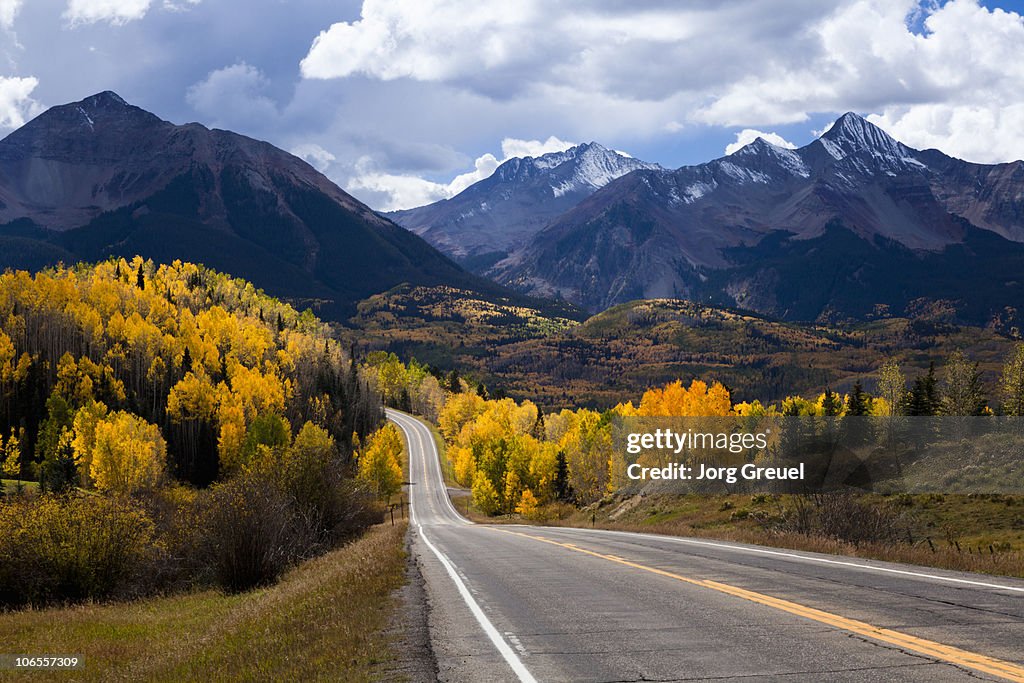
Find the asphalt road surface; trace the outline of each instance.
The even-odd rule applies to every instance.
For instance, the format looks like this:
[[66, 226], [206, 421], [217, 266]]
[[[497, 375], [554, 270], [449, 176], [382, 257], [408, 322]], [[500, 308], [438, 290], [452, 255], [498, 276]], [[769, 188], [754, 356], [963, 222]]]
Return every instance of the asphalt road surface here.
[[471, 524], [456, 512], [447, 495], [432, 434], [420, 421], [390, 409], [387, 416], [404, 431], [409, 447], [413, 544], [428, 591], [430, 637], [442, 681], [589, 681], [598, 682], [724, 680], [757, 681], [911, 681], [1024, 680], [1024, 581], [889, 563], [705, 540], [586, 529]]

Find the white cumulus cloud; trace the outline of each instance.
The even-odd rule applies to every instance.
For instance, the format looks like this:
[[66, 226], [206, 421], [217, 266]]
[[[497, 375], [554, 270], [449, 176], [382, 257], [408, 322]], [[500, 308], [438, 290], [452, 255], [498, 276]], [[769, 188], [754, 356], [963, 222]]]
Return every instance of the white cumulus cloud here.
[[385, 198], [375, 203], [377, 209], [389, 211], [416, 207], [453, 197], [477, 182], [487, 178], [504, 162], [516, 157], [535, 157], [550, 153], [563, 151], [576, 145], [551, 135], [545, 141], [504, 138], [501, 144], [503, 158], [499, 160], [493, 153], [486, 153], [475, 159], [473, 170], [459, 175], [447, 183], [434, 182], [414, 175], [402, 174], [391, 174], [378, 170], [370, 157], [363, 157], [356, 165], [356, 175], [346, 183], [346, 188], [355, 191], [364, 190]]
[[727, 145], [724, 151], [727, 156], [735, 152], [754, 141], [759, 137], [774, 145], [789, 149], [795, 149], [796, 145], [788, 141], [779, 135], [773, 132], [765, 132], [758, 130], [748, 128], [743, 130], [736, 134], [736, 141]]
[[67, 21], [73, 25], [96, 23], [105, 21], [115, 25], [120, 25], [143, 18], [149, 9], [152, 0], [69, 0], [64, 16]]
[[23, 4], [23, 0], [0, 0], [0, 27], [7, 29], [12, 28], [15, 19], [20, 9]]
[[0, 130], [20, 127], [29, 119], [41, 113], [43, 109], [42, 105], [32, 98], [31, 94], [38, 84], [38, 79], [34, 77], [8, 77], [0, 76]]
[[[592, 131], [648, 130], [654, 136], [700, 125], [766, 129], [850, 110], [875, 114], [911, 145], [930, 144], [977, 161], [1004, 160], [1021, 155], [1005, 143], [1005, 133], [1015, 129], [1024, 88], [1024, 21], [1018, 13], [982, 5], [979, 0], [924, 1], [920, 0], [780, 0], [768, 3], [755, 0], [627, 3], [620, 0], [482, 3], [475, 0], [363, 0], [359, 20], [332, 24], [316, 37], [300, 67], [307, 80], [356, 76], [383, 81], [400, 79], [439, 84], [496, 101], [509, 101], [544, 112], [549, 120], [582, 121]], [[989, 126], [969, 134], [972, 124]]]
[[290, 150], [292, 154], [304, 160], [322, 173], [326, 173], [329, 169], [332, 163], [337, 160], [336, 156], [319, 145], [312, 143], [302, 143], [294, 147]]
[[[104, 22], [117, 26], [141, 19], [146, 16], [153, 4], [153, 0], [68, 0], [67, 8], [62, 17], [72, 26]], [[163, 0], [161, 7], [166, 11], [179, 12], [187, 10], [200, 4], [203, 0]], [[9, 0], [0, 0], [0, 19], [2, 19], [2, 3]]]

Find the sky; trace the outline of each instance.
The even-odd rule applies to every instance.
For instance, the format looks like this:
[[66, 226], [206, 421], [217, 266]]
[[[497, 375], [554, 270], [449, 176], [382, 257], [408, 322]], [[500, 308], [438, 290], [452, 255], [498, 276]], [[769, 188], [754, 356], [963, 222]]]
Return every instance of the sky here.
[[511, 2], [463, 0], [0, 0], [0, 137], [49, 107], [109, 90], [169, 121], [224, 128], [265, 140], [302, 157], [355, 196], [380, 210], [407, 208], [449, 197], [490, 174], [505, 158], [543, 154], [590, 140], [670, 168], [699, 163], [730, 153], [759, 136], [782, 146], [806, 145], [844, 111], [858, 112], [913, 148], [935, 148], [970, 161], [995, 164], [1024, 157], [1024, 2], [881, 0], [518, 0]]

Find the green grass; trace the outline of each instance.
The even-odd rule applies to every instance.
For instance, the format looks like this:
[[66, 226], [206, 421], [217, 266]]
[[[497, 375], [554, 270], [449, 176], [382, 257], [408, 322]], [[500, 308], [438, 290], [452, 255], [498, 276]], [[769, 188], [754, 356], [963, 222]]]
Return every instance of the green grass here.
[[[0, 486], [2, 486], [7, 494], [13, 494], [17, 491], [18, 480], [12, 479], [0, 479]], [[38, 482], [34, 481], [21, 480], [22, 485], [27, 492], [37, 492], [39, 488]]]
[[27, 610], [0, 614], [0, 642], [5, 652], [20, 654], [75, 654], [83, 656], [87, 668], [74, 672], [32, 673], [0, 671], [0, 680], [161, 681], [204, 680], [281, 680], [368, 681], [376, 679], [379, 666], [393, 657], [389, 638], [382, 635], [396, 606], [391, 592], [404, 582], [405, 553], [403, 547], [405, 525], [375, 527], [354, 543], [297, 567], [272, 587], [238, 595], [208, 591], [120, 604], [100, 604], [42, 610]]

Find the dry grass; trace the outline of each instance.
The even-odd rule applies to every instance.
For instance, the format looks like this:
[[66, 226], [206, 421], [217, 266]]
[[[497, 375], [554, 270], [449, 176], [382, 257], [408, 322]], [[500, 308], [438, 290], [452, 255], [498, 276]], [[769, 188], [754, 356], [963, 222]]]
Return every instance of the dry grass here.
[[391, 656], [388, 639], [381, 635], [396, 604], [390, 593], [404, 582], [404, 525], [375, 527], [358, 541], [293, 569], [276, 585], [236, 596], [212, 591], [128, 603], [0, 613], [0, 642], [5, 652], [16, 654], [77, 654], [85, 657], [85, 671], [30, 674], [0, 670], [0, 680], [52, 679], [64, 681], [303, 680], [373, 681], [376, 667]]
[[536, 523], [554, 526], [587, 527], [722, 540], [988, 574], [1024, 577], [1024, 497], [931, 495], [887, 497], [876, 495], [862, 497], [868, 504], [895, 506], [901, 513], [898, 542], [851, 543], [827, 537], [786, 531], [780, 521], [788, 504], [787, 497], [736, 495], [637, 496], [621, 499], [609, 499], [580, 511], [566, 506], [542, 508], [540, 520], [524, 520], [518, 517], [488, 517], [466, 505], [469, 499], [452, 497], [458, 510], [477, 523]]

